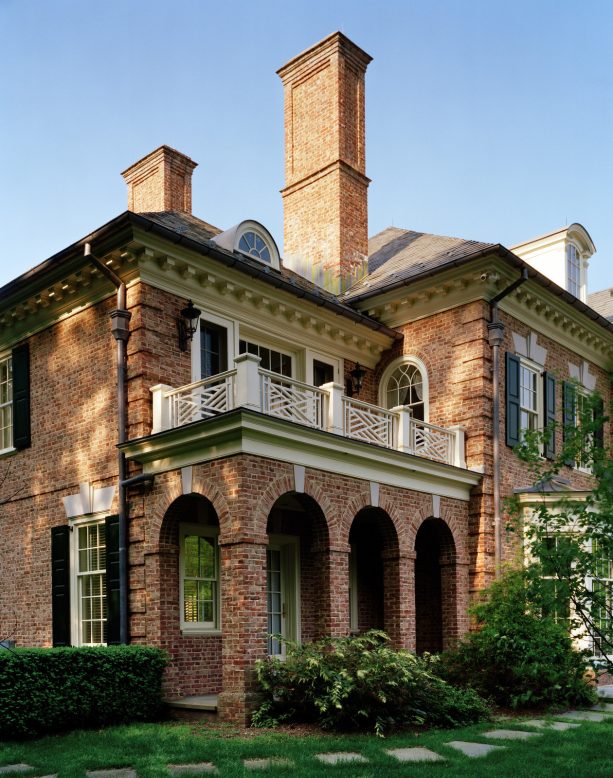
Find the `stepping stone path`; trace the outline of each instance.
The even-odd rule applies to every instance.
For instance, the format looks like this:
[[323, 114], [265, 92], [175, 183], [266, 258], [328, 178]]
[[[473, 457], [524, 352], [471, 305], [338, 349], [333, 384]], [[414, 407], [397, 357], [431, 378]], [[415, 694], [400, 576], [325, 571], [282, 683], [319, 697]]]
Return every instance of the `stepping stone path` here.
[[289, 759], [278, 757], [274, 757], [270, 758], [262, 758], [244, 759], [243, 762], [244, 767], [249, 770], [262, 770], [274, 767], [294, 767], [294, 763]]
[[413, 747], [409, 748], [399, 748], [386, 750], [386, 753], [402, 762], [445, 761], [444, 757], [424, 747]]
[[535, 719], [533, 720], [523, 721], [521, 726], [527, 726], [546, 729], [550, 729], [554, 731], [564, 731], [582, 726], [578, 723], [554, 721], [548, 721], [540, 719]]
[[218, 769], [212, 762], [200, 762], [202, 763], [182, 764], [180, 765], [170, 764], [166, 766], [170, 774], [174, 776], [191, 775], [195, 775], [203, 773], [212, 774], [218, 774]]
[[17, 764], [0, 766], [0, 775], [4, 774], [17, 773], [21, 773], [31, 771], [35, 769], [31, 766], [23, 763]]
[[130, 768], [120, 768], [116, 769], [106, 769], [86, 771], [87, 778], [137, 778], [137, 774], [136, 771]]
[[528, 740], [535, 737], [540, 737], [542, 733], [534, 732], [528, 732], [519, 730], [497, 729], [484, 732], [482, 736], [487, 738], [505, 740]]
[[323, 763], [333, 765], [351, 762], [356, 762], [363, 763], [368, 762], [368, 759], [361, 754], [356, 752], [332, 752], [317, 754], [314, 756]]
[[504, 750], [506, 747], [496, 745], [462, 741], [451, 741], [444, 744], [450, 747], [458, 750], [468, 757], [474, 758], [488, 755], [490, 752], [498, 750]]
[[606, 714], [598, 713], [594, 711], [578, 710], [566, 712], [557, 716], [558, 718], [587, 721], [600, 722], [607, 718]]
[[596, 711], [600, 711], [606, 713], [613, 713], [613, 703], [601, 702], [592, 707], [592, 710]]

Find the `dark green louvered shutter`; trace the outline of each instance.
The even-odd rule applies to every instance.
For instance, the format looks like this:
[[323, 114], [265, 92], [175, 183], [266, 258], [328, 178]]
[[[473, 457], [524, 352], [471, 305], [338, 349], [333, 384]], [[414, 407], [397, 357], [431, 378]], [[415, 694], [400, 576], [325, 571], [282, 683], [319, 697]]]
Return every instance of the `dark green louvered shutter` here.
[[594, 432], [594, 446], [601, 449], [604, 447], [604, 425], [603, 421], [604, 413], [604, 403], [602, 398], [597, 398], [594, 408], [594, 418], [597, 423]]
[[544, 454], [547, 459], [555, 459], [555, 432], [556, 410], [556, 382], [554, 376], [550, 373], [544, 372], [544, 418], [545, 426], [549, 431], [549, 437], [546, 439], [544, 447]]
[[120, 587], [119, 564], [119, 518], [116, 514], [105, 518], [106, 556], [106, 592], [107, 614], [107, 625], [106, 643], [110, 645], [120, 643]]
[[30, 425], [30, 380], [29, 349], [28, 344], [25, 343], [13, 349], [12, 354], [13, 388], [13, 446], [18, 449], [23, 449], [31, 446]]
[[506, 444], [510, 446], [515, 446], [519, 444], [520, 428], [520, 359], [510, 352], [506, 352]]
[[[563, 387], [563, 424], [564, 442], [567, 443], [572, 439], [572, 434], [576, 425], [576, 393], [575, 386], [568, 382], [564, 382]], [[574, 468], [575, 460], [571, 457], [565, 460], [565, 464]]]
[[51, 557], [52, 573], [51, 577], [52, 597], [52, 634], [54, 646], [71, 646], [70, 625], [70, 530], [68, 526], [59, 526], [51, 529]]

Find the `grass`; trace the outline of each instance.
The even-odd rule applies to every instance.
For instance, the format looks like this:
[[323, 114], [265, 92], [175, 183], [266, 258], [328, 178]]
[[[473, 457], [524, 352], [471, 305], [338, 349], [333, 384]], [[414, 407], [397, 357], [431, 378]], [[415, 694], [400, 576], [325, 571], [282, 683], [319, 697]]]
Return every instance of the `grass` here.
[[[139, 778], [160, 778], [168, 776], [166, 764], [209, 761], [215, 763], [222, 778], [265, 775], [281, 778], [321, 778], [324, 773], [342, 778], [385, 778], [389, 776], [464, 776], [472, 778], [483, 776], [501, 777], [610, 778], [613, 774], [611, 755], [613, 751], [613, 715], [601, 723], [583, 722], [579, 728], [563, 732], [547, 732], [529, 742], [505, 741], [506, 749], [479, 759], [470, 759], [444, 745], [448, 740], [474, 740], [486, 742], [481, 733], [494, 726], [509, 728], [521, 727], [521, 720], [517, 719], [477, 725], [455, 730], [432, 730], [421, 733], [406, 732], [383, 739], [370, 735], [339, 736], [316, 734], [303, 736], [271, 731], [255, 731], [250, 737], [238, 737], [232, 727], [222, 725], [165, 723], [161, 724], [136, 724], [95, 731], [82, 731], [25, 742], [0, 742], [0, 765], [24, 762], [34, 767], [33, 775], [58, 774], [59, 778], [84, 778], [85, 770], [130, 766], [137, 770]], [[424, 745], [447, 758], [445, 763], [402, 764], [386, 754], [384, 749]], [[314, 757], [318, 752], [337, 751], [358, 751], [369, 759], [369, 764], [349, 764], [330, 767], [322, 765]], [[280, 756], [293, 760], [297, 766], [293, 769], [276, 767], [268, 770], [253, 772], [244, 770], [241, 759]]]

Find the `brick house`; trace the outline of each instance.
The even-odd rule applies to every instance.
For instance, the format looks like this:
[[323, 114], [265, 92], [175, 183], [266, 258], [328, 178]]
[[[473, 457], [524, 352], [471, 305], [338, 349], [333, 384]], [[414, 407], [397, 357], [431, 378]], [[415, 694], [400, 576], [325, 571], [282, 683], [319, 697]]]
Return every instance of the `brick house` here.
[[[276, 633], [301, 641], [376, 627], [386, 629], [397, 646], [436, 652], [467, 631], [469, 597], [493, 579], [500, 564], [518, 552], [505, 534], [500, 498], [530, 481], [530, 474], [512, 451], [524, 428], [541, 427], [553, 418], [572, 424], [578, 393], [571, 394], [571, 378], [610, 401], [613, 323], [586, 303], [587, 262], [595, 250], [588, 232], [578, 223], [509, 250], [501, 246], [389, 227], [368, 241], [363, 80], [370, 56], [337, 32], [289, 62], [279, 72], [285, 91], [284, 259], [266, 227], [250, 219], [223, 231], [191, 214], [191, 178], [196, 162], [164, 145], [125, 170], [129, 210], [0, 289], [0, 632], [22, 645], [85, 645], [128, 641], [161, 646], [173, 657], [165, 679], [167, 696], [212, 695], [222, 717], [244, 722], [253, 700], [253, 663], [259, 657], [284, 654]], [[566, 474], [574, 490], [590, 489], [590, 474], [570, 466]]]

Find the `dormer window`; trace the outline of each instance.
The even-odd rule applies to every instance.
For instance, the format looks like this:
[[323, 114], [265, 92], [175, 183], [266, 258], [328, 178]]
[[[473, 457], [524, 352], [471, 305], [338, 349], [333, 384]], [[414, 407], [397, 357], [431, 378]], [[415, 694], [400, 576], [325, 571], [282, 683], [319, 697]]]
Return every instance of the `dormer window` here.
[[576, 297], [580, 298], [581, 286], [581, 256], [575, 245], [571, 243], [566, 246], [566, 287], [568, 291]]
[[280, 266], [280, 259], [278, 249], [272, 236], [264, 226], [253, 220], [246, 220], [215, 236], [212, 240], [219, 247], [232, 252], [255, 258], [264, 265], [279, 270]]
[[239, 241], [238, 249], [246, 254], [254, 256], [267, 264], [271, 264], [271, 255], [269, 247], [259, 234], [251, 230], [243, 233]]

